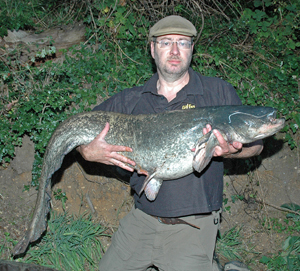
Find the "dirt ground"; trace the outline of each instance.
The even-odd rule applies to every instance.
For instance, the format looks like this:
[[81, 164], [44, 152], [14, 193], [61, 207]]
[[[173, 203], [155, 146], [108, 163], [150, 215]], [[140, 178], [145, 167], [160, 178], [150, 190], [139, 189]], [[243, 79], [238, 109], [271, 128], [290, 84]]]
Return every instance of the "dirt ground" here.
[[[245, 168], [250, 167], [237, 160], [227, 160], [226, 165], [227, 174], [224, 179], [224, 198], [229, 199], [225, 207], [230, 206], [230, 211], [224, 211], [221, 234], [235, 226], [241, 227], [240, 233], [242, 242], [249, 250], [247, 262], [252, 259], [251, 265], [256, 265], [255, 270], [265, 270], [257, 262], [258, 255], [267, 255], [280, 249], [282, 241], [287, 237], [276, 232], [263, 225], [262, 221], [273, 223], [271, 218], [284, 219], [286, 213], [276, 208], [285, 203], [295, 203], [300, 205], [300, 179], [299, 150], [292, 150], [279, 139], [270, 139], [263, 150], [261, 163], [258, 159], [254, 159], [252, 174], [245, 174]], [[86, 162], [75, 152], [67, 156], [62, 167], [55, 175], [53, 179], [54, 185], [52, 191], [60, 189], [65, 192], [68, 199], [65, 207], [68, 213], [78, 215], [87, 212], [93, 215], [94, 220], [108, 227], [108, 232], [112, 233], [117, 229], [119, 220], [129, 211], [132, 205], [132, 198], [130, 188], [127, 184], [111, 177], [111, 173], [105, 170], [99, 165]], [[31, 181], [31, 173], [34, 156], [34, 146], [28, 137], [24, 137], [22, 147], [16, 149], [16, 156], [8, 168], [0, 170], [0, 241], [11, 239], [18, 240], [29, 224], [36, 200], [37, 192], [33, 187], [28, 191], [24, 191], [24, 185], [29, 185]], [[61, 201], [53, 199], [52, 203], [53, 209], [62, 212], [63, 210]], [[231, 201], [237, 195], [244, 195], [244, 200]], [[109, 246], [110, 239], [104, 239], [104, 246]], [[4, 255], [8, 257], [11, 251], [7, 250]], [[6, 246], [12, 248], [11, 243], [7, 242]], [[223, 262], [227, 259], [220, 258]], [[254, 251], [259, 254], [249, 252]]]

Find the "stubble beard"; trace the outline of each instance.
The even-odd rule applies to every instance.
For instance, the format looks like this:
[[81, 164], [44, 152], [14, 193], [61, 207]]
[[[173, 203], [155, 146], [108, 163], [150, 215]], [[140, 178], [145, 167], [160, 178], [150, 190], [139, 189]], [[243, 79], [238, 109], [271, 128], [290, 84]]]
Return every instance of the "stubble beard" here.
[[[192, 57], [192, 54], [188, 57], [186, 61], [183, 61], [183, 59], [177, 56], [174, 56], [168, 57], [165, 63], [162, 63], [156, 52], [155, 51], [155, 61], [157, 68], [158, 71], [164, 79], [168, 82], [173, 82], [178, 80], [186, 74], [190, 65]], [[174, 66], [174, 67], [170, 66], [167, 62], [172, 59], [176, 60], [177, 59], [181, 61], [180, 66], [179, 68]]]

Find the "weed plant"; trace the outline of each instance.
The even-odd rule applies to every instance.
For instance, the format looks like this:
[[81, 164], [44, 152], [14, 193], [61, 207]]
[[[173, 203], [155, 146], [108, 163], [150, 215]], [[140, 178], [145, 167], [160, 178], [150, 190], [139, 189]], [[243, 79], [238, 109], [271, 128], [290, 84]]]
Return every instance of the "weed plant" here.
[[22, 261], [50, 267], [59, 270], [73, 271], [92, 270], [98, 270], [99, 261], [104, 253], [104, 249], [99, 238], [102, 236], [106, 236], [104, 227], [92, 221], [91, 216], [83, 215], [77, 218], [67, 214], [58, 214], [52, 211], [50, 220], [48, 223], [48, 229], [46, 235], [42, 238], [41, 242], [36, 245], [31, 247], [26, 256]]
[[[285, 241], [282, 245], [282, 250], [277, 253], [277, 254], [269, 256], [262, 256], [260, 262], [265, 264], [269, 270], [296, 271], [300, 271], [300, 210], [300, 206], [296, 204], [285, 204], [280, 207], [297, 212], [295, 213], [288, 213], [286, 216], [287, 220], [285, 220], [285, 225], [280, 224], [279, 226], [277, 223], [277, 230], [281, 230], [286, 227], [288, 228], [287, 231], [291, 234]], [[299, 214], [296, 213], [299, 212]]]
[[222, 235], [221, 235], [220, 231], [217, 239], [216, 252], [219, 257], [225, 259], [229, 261], [236, 260], [241, 260], [242, 258], [242, 253], [244, 250], [241, 239], [240, 232], [241, 228], [233, 227]]

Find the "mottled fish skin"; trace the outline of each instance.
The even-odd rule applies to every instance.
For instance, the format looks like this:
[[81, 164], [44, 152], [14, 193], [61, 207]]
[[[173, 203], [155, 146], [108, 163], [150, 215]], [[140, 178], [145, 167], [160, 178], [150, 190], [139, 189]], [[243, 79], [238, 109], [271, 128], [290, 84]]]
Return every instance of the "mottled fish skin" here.
[[[47, 227], [47, 216], [50, 210], [51, 188], [51, 177], [60, 168], [65, 155], [79, 145], [90, 143], [103, 129], [106, 123], [110, 123], [110, 129], [105, 138], [108, 144], [130, 146], [134, 151], [123, 154], [136, 162], [135, 170], [147, 175], [145, 182], [140, 193], [144, 191], [149, 200], [154, 200], [164, 180], [176, 179], [187, 175], [196, 170], [201, 172], [210, 162], [214, 147], [218, 144], [212, 133], [203, 136], [202, 129], [209, 123], [213, 129], [220, 130], [228, 142], [237, 141], [244, 143], [249, 143], [271, 135], [280, 130], [284, 124], [284, 119], [275, 120], [276, 111], [274, 108], [266, 107], [236, 106], [220, 106], [167, 112], [158, 114], [140, 115], [135, 116], [108, 112], [97, 111], [78, 114], [73, 116], [60, 124], [53, 134], [48, 144], [44, 158], [40, 179], [38, 196], [32, 221], [24, 236], [14, 248], [13, 255], [18, 255], [24, 253], [30, 243], [38, 240]], [[196, 148], [195, 152], [191, 151]]]

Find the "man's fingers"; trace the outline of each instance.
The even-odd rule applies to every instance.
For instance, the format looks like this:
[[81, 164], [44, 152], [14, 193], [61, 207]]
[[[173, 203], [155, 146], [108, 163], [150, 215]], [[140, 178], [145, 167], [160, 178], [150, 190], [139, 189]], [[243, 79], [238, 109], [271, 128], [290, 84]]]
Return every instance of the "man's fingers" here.
[[213, 132], [217, 139], [219, 143], [219, 146], [216, 146], [215, 149], [214, 156], [225, 156], [231, 154], [233, 154], [237, 152], [241, 149], [242, 149], [242, 143], [238, 142], [235, 141], [231, 144], [226, 141], [222, 135], [218, 130], [214, 129]]
[[234, 141], [233, 143], [232, 141], [232, 145], [235, 149], [239, 150], [242, 149], [243, 144], [239, 142]]
[[[131, 167], [124, 163], [119, 160], [113, 159], [111, 159], [112, 166], [113, 165], [114, 165], [122, 168], [129, 171], [133, 172], [134, 170], [135, 169]], [[131, 161], [130, 158], [129, 160]]]
[[114, 145], [110, 145], [110, 151], [113, 152], [130, 152], [134, 151], [129, 147], [125, 146]]
[[218, 157], [218, 156], [222, 156], [223, 155], [223, 151], [221, 147], [220, 146], [216, 146], [214, 150], [214, 152], [213, 156]]
[[103, 140], [104, 140], [105, 137], [108, 132], [110, 127], [108, 122], [107, 122], [104, 128], [101, 132], [96, 138]]
[[211, 125], [210, 124], [206, 124], [206, 127], [203, 128], [203, 135], [204, 135], [211, 131], [212, 129]]
[[117, 153], [112, 153], [111, 160], [114, 161], [114, 165], [115, 163], [115, 161], [119, 161], [120, 163], [124, 163], [129, 164], [133, 166], [135, 166], [135, 162], [130, 159], [124, 155]]
[[209, 133], [212, 129], [211, 125], [210, 124], [206, 124], [206, 128]]
[[222, 149], [222, 146], [226, 147], [228, 145], [226, 140], [225, 140], [221, 134], [218, 130], [214, 129], [213, 132], [213, 133], [217, 138]]
[[125, 146], [121, 146], [108, 144], [105, 140], [105, 138], [110, 128], [108, 121], [105, 126], [101, 132], [96, 137], [93, 141], [86, 145], [83, 145], [77, 148], [85, 160], [95, 162], [103, 163], [109, 165], [115, 165], [127, 170], [131, 171], [135, 170], [130, 166], [135, 166], [135, 162], [124, 155], [126, 152], [133, 152], [132, 148]]

